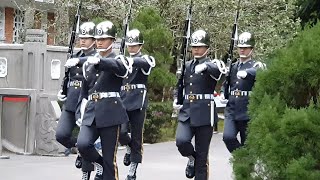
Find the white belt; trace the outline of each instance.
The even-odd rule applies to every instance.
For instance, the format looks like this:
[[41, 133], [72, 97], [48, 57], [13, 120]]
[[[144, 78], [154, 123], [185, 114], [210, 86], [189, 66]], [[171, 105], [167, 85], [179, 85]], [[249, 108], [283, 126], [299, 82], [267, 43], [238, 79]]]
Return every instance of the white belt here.
[[120, 96], [119, 92], [96, 92], [98, 93], [93, 93], [88, 96], [88, 100], [96, 100], [104, 98], [119, 97], [120, 97]]
[[251, 93], [251, 91], [243, 91], [239, 90], [235, 90], [230, 92], [231, 96], [249, 96]]
[[81, 87], [82, 85], [82, 81], [76, 80], [72, 81], [69, 82], [69, 87]]
[[122, 86], [121, 85], [121, 90], [126, 90], [127, 91], [135, 89], [145, 89], [146, 88], [145, 84], [127, 84]]
[[187, 94], [189, 95], [185, 95], [185, 99], [190, 100], [199, 100], [201, 99], [214, 100], [214, 95], [212, 94]]

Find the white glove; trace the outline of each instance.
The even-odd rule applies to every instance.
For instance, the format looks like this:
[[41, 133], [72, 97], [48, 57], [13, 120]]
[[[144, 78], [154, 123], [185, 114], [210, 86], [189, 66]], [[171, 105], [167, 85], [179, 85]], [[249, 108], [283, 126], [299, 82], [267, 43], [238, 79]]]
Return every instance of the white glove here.
[[58, 100], [62, 102], [66, 101], [67, 99], [66, 95], [63, 95], [62, 92], [64, 91], [60, 90], [59, 91], [57, 95]]
[[227, 104], [228, 100], [229, 99], [225, 99], [225, 97], [223, 93], [221, 93], [219, 97], [220, 99], [221, 104]]
[[238, 79], [243, 78], [245, 78], [247, 76], [247, 72], [242, 70], [243, 71], [238, 71], [237, 73], [237, 77]]
[[100, 58], [95, 57], [91, 56], [89, 56], [87, 60], [88, 63], [90, 64], [94, 64], [95, 65], [99, 63], [100, 62]]
[[177, 100], [176, 98], [173, 102], [173, 107], [175, 110], [179, 110], [184, 106], [182, 105], [177, 104]]
[[77, 65], [78, 64], [80, 60], [77, 58], [70, 58], [72, 59], [68, 59], [65, 64], [64, 66], [68, 68], [70, 68]]
[[198, 74], [206, 70], [207, 69], [207, 65], [204, 63], [200, 64], [195, 67], [195, 73]]
[[80, 127], [82, 123], [83, 117], [85, 112], [85, 108], [88, 101], [87, 99], [83, 98], [80, 105], [80, 117], [76, 122], [76, 124]]
[[80, 118], [76, 120], [76, 124], [79, 128], [80, 127], [82, 123], [82, 119]]

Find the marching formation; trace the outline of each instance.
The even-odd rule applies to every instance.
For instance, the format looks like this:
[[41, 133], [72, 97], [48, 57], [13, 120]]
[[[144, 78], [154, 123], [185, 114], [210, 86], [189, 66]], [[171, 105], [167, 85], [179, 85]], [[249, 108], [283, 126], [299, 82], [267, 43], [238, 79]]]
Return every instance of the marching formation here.
[[[69, 57], [65, 64], [66, 74], [61, 89], [58, 93], [58, 100], [64, 102], [62, 114], [59, 120], [56, 135], [56, 140], [67, 148], [77, 147], [79, 152], [75, 164], [83, 173], [82, 180], [90, 180], [91, 171], [96, 170], [95, 180], [118, 180], [118, 169], [116, 159], [118, 144], [126, 146], [126, 153], [123, 159], [124, 166], [130, 166], [126, 180], [138, 180], [137, 169], [143, 158], [143, 129], [148, 103], [147, 88], [148, 78], [152, 70], [156, 66], [155, 58], [142, 52], [145, 41], [143, 34], [139, 29], [129, 29], [128, 22], [130, 17], [131, 9], [127, 16], [119, 55], [113, 49], [116, 38], [117, 30], [113, 22], [106, 20], [96, 24], [92, 22], [84, 22], [79, 27], [75, 25], [79, 22], [81, 5], [80, 1], [70, 41], [69, 52]], [[178, 125], [176, 131], [176, 146], [182, 156], [188, 158], [185, 174], [187, 178], [193, 178], [197, 180], [209, 180], [209, 164], [208, 160], [209, 148], [214, 128], [218, 119], [213, 93], [218, 83], [222, 77], [226, 76], [220, 101], [226, 104], [223, 139], [227, 148], [231, 152], [245, 144], [247, 126], [250, 119], [247, 113], [247, 108], [251, 91], [254, 85], [257, 71], [265, 68], [265, 64], [252, 59], [255, 46], [255, 39], [253, 33], [245, 32], [236, 37], [238, 12], [233, 30], [231, 43], [227, 62], [210, 58], [210, 45], [213, 41], [208, 32], [200, 28], [191, 33], [192, 0], [185, 24], [183, 43], [179, 60], [182, 64], [173, 102], [173, 108], [178, 111]], [[73, 49], [76, 31], [78, 32], [80, 51], [74, 54]], [[234, 46], [237, 47], [239, 57], [234, 62], [232, 55]], [[81, 128], [77, 137], [72, 137], [72, 131], [77, 125]], [[236, 138], [240, 132], [241, 142]], [[101, 152], [99, 147], [96, 143], [101, 143]]]

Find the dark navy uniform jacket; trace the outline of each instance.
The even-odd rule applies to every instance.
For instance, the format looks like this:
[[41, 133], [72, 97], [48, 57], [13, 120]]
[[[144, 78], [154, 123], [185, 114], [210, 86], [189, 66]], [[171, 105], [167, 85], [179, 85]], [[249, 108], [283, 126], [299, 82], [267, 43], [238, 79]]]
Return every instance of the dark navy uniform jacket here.
[[[69, 76], [69, 80], [67, 94], [67, 99], [64, 103], [64, 106], [65, 110], [73, 112], [76, 112], [76, 108], [78, 100], [80, 94], [80, 90], [82, 86], [83, 75], [82, 68], [83, 63], [80, 63], [75, 66], [70, 68]], [[96, 54], [96, 50], [93, 50], [86, 54], [81, 50], [72, 57], [78, 58], [76, 57], [79, 57], [92, 56]]]
[[138, 54], [132, 57], [134, 60], [132, 73], [128, 75], [124, 80], [123, 78], [123, 85], [121, 88], [121, 99], [122, 99], [127, 111], [131, 111], [139, 109], [146, 108], [148, 103], [147, 93], [147, 89], [146, 87], [148, 79], [148, 75], [149, 75], [152, 68], [150, 64], [148, 63], [146, 59], [143, 58], [141, 53]]
[[[257, 61], [251, 60], [250, 60], [246, 62], [240, 67], [240, 62], [238, 61], [232, 64], [231, 70], [230, 85], [229, 100], [226, 106], [226, 110], [230, 113], [233, 118], [233, 120], [240, 121], [245, 120], [249, 120], [249, 117], [247, 113], [249, 100], [249, 96], [254, 85], [256, 74], [258, 67], [253, 67], [256, 62]], [[238, 79], [237, 76], [237, 72], [240, 70], [245, 70], [247, 73], [247, 77]]]
[[[206, 63], [208, 68], [201, 73], [197, 74], [191, 71], [191, 65], [193, 61], [186, 62], [186, 66], [184, 80], [184, 86], [185, 84], [184, 90], [185, 98], [183, 102], [183, 106], [180, 110], [178, 117], [178, 120], [184, 122], [190, 119], [190, 126], [196, 127], [200, 126], [209, 125], [215, 120], [212, 119], [217, 117], [215, 109], [213, 94], [217, 81], [216, 79], [220, 79], [221, 73], [216, 64], [212, 63], [209, 57], [205, 57], [198, 60], [199, 64]], [[212, 110], [214, 110], [214, 114], [211, 114]]]
[[125, 108], [119, 95], [118, 97], [113, 97], [103, 98], [96, 100], [91, 100], [87, 98], [94, 93], [106, 93], [110, 92], [119, 94], [122, 83], [123, 78], [128, 75], [128, 69], [124, 66], [123, 62], [118, 59], [115, 59], [116, 55], [113, 51], [108, 56], [103, 58], [98, 55], [96, 57], [100, 57], [100, 62], [96, 65], [85, 65], [85, 78], [83, 81], [83, 86], [79, 99], [78, 107], [78, 111], [80, 110], [79, 106], [81, 101], [83, 98], [88, 99], [88, 103], [86, 104], [85, 111], [82, 122], [82, 125], [91, 126], [95, 119], [96, 127], [100, 128], [113, 126], [122, 124], [128, 122], [128, 117]]

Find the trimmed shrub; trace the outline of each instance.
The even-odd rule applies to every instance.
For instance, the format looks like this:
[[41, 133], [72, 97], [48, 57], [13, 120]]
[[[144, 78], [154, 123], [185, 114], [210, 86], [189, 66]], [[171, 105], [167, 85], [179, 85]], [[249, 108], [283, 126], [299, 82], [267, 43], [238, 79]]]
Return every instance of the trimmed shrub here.
[[149, 143], [153, 143], [165, 141], [174, 139], [175, 135], [175, 132], [177, 124], [177, 120], [171, 117], [172, 111], [172, 102], [163, 102], [165, 103], [157, 102], [151, 102], [148, 107], [144, 126], [144, 142]]
[[287, 47], [276, 52], [272, 59], [267, 71], [262, 72], [257, 75], [257, 81], [250, 99], [249, 112], [251, 119], [248, 129], [248, 137], [246, 146], [234, 152], [233, 161], [233, 166], [236, 178], [240, 180], [257, 179], [320, 179], [320, 142], [318, 137], [320, 137], [320, 110], [317, 102], [320, 91], [320, 53], [319, 49], [320, 39], [320, 23], [312, 28], [304, 31]]

